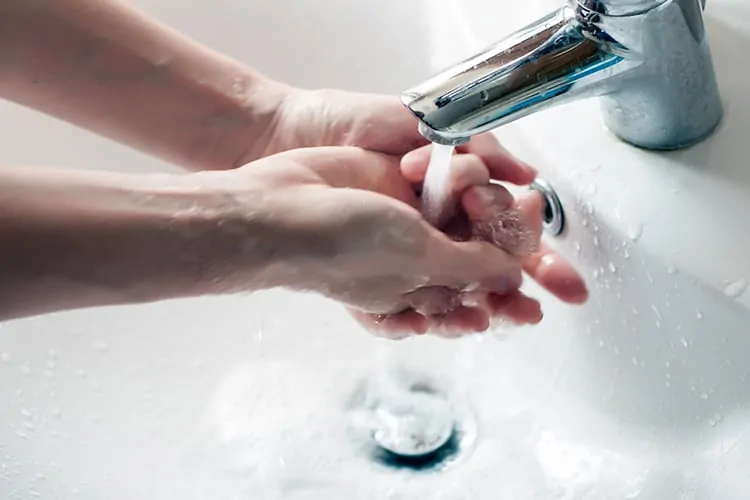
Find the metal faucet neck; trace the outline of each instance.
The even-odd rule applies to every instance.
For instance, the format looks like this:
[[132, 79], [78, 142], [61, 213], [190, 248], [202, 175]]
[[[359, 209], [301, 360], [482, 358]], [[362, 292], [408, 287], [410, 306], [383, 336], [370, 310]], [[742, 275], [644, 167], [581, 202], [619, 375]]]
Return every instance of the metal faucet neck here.
[[[701, 0], [570, 0], [566, 6], [551, 13], [463, 62], [402, 94], [402, 101], [421, 122], [420, 129], [425, 137], [439, 143], [453, 144], [554, 105], [594, 96], [601, 97], [604, 121], [615, 135], [636, 146], [660, 150], [686, 147], [705, 138], [715, 129], [723, 113], [703, 22]], [[627, 9], [630, 15], [611, 15]], [[650, 6], [649, 10], [635, 11]]]

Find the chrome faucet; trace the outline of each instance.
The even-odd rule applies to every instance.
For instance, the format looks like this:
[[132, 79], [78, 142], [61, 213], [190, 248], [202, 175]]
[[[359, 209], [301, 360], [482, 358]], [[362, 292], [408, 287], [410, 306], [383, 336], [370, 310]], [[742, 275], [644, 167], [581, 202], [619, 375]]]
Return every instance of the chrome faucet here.
[[567, 4], [452, 68], [403, 93], [402, 101], [420, 121], [420, 131], [428, 139], [441, 144], [459, 144], [478, 134], [555, 105], [586, 97], [601, 96], [605, 124], [619, 138], [638, 147], [657, 150], [671, 150], [689, 146], [709, 136], [721, 120], [722, 108], [703, 21], [704, 0], [568, 0]]

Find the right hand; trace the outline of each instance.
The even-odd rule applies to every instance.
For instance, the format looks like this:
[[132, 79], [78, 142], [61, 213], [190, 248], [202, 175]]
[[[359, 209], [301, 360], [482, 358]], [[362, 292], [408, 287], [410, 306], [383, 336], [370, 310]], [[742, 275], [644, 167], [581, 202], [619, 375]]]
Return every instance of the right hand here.
[[[232, 197], [255, 203], [258, 196], [264, 198], [256, 207], [270, 227], [284, 239], [279, 248], [280, 261], [275, 264], [277, 283], [294, 289], [315, 291], [344, 303], [359, 313], [404, 319], [404, 315], [414, 315], [409, 328], [422, 334], [427, 328], [426, 320], [420, 323], [417, 310], [425, 304], [425, 293], [430, 293], [429, 308], [440, 307], [445, 322], [455, 321], [468, 314], [487, 314], [460, 305], [461, 294], [465, 291], [509, 294], [521, 285], [521, 262], [498, 247], [484, 241], [455, 241], [428, 223], [417, 210], [418, 200], [414, 187], [400, 173], [399, 158], [350, 147], [325, 147], [293, 150], [261, 159], [237, 170], [212, 174], [230, 180], [224, 189], [246, 191]], [[468, 155], [464, 158], [457, 157], [452, 170], [451, 191], [459, 194], [472, 185], [487, 183], [487, 173], [476, 157]], [[446, 301], [436, 306], [434, 292], [441, 293]], [[482, 329], [487, 317], [478, 319], [477, 331]]]

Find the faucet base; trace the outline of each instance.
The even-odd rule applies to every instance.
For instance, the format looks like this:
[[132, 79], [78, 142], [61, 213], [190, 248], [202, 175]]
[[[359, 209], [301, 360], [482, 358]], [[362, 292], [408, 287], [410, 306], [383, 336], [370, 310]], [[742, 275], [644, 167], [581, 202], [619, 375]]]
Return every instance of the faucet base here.
[[702, 17], [702, 4], [697, 0], [670, 0], [650, 12], [635, 17], [630, 21], [638, 24], [629, 33], [640, 33], [637, 54], [644, 54], [641, 65], [630, 77], [626, 77], [602, 97], [604, 120], [609, 129], [622, 140], [639, 147], [652, 150], [673, 150], [688, 147], [702, 141], [714, 132], [721, 121], [723, 110]]

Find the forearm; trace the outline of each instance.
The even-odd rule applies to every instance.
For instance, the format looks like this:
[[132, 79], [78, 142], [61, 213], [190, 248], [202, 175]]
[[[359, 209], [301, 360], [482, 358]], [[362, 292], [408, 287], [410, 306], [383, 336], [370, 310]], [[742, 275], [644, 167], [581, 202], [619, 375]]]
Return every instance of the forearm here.
[[113, 304], [123, 304], [277, 286], [273, 272], [280, 242], [275, 231], [260, 219], [252, 219], [259, 211], [240, 209], [218, 190], [204, 189], [192, 181], [190, 176], [145, 176], [66, 171], [26, 167], [0, 169], [0, 320], [64, 309]]
[[208, 49], [116, 0], [8, 0], [0, 3], [0, 96], [57, 117], [188, 168], [201, 169], [224, 169], [254, 158], [263, 148], [265, 137], [272, 126], [275, 111], [288, 91], [287, 87], [270, 81], [242, 64]]

